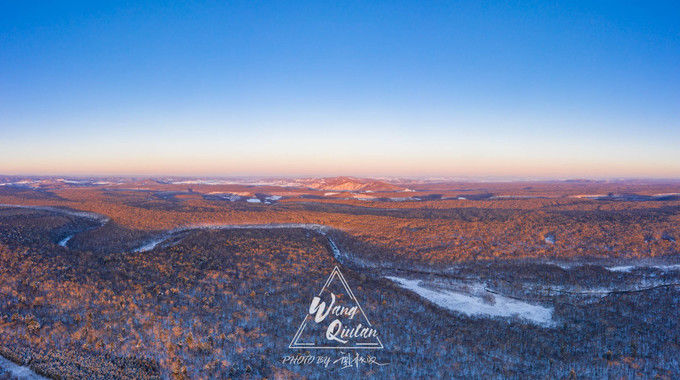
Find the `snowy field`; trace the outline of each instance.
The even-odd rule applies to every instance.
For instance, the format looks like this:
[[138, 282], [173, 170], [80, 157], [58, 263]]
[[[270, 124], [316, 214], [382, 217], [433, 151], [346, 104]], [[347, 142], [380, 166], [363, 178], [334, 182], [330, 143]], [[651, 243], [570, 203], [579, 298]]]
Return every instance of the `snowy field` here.
[[413, 292], [433, 303], [443, 308], [475, 317], [500, 317], [505, 318], [516, 317], [539, 325], [548, 326], [555, 325], [552, 319], [553, 309], [546, 307], [532, 304], [500, 295], [488, 292], [482, 284], [475, 284], [469, 287], [469, 293], [427, 286], [424, 280], [414, 280], [391, 276], [386, 277], [403, 288]]

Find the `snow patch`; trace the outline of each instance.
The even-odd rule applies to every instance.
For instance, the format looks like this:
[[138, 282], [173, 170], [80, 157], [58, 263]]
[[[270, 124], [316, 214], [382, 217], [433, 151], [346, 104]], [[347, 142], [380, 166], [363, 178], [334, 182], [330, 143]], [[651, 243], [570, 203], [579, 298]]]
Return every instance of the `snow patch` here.
[[653, 267], [664, 271], [671, 271], [680, 270], [680, 264], [675, 264], [677, 265], [659, 265]]
[[[423, 286], [423, 281], [389, 276], [386, 277], [403, 288], [411, 291], [437, 305], [446, 309], [462, 313], [469, 316], [503, 317], [503, 318], [516, 317], [541, 325], [554, 325], [552, 318], [553, 309], [538, 305], [534, 305], [500, 295], [492, 294], [492, 302], [487, 301], [479, 295], [466, 294], [449, 290], [436, 290]], [[485, 291], [480, 283], [475, 286], [478, 294]]]
[[23, 380], [47, 380], [47, 378], [39, 375], [26, 366], [21, 366], [1, 356], [0, 357], [0, 366], [4, 371], [9, 372], [11, 378], [15, 378]]
[[608, 271], [617, 272], [631, 272], [637, 266], [629, 265], [627, 266], [620, 266], [608, 267], [604, 268], [608, 270]]
[[621, 266], [605, 267], [608, 271], [615, 272], [630, 272], [636, 269], [640, 268], [653, 269], [657, 269], [663, 271], [671, 271], [680, 270], [680, 264], [674, 264], [672, 265], [633, 265]]
[[67, 247], [67, 245], [68, 241], [75, 235], [70, 235], [66, 237], [65, 238], [58, 242], [58, 245], [62, 247]]
[[595, 199], [605, 197], [608, 195], [606, 194], [580, 194], [578, 195], [574, 195], [570, 197], [575, 198]]

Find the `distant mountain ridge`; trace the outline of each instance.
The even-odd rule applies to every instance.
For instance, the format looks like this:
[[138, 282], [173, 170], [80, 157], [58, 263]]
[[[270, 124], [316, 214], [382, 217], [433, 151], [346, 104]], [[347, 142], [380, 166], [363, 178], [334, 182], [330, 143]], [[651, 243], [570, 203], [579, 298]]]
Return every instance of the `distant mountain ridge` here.
[[339, 177], [315, 178], [301, 179], [295, 180], [299, 184], [312, 189], [335, 191], [370, 191], [374, 192], [395, 191], [405, 191], [409, 189], [383, 181], [372, 179], [341, 176]]

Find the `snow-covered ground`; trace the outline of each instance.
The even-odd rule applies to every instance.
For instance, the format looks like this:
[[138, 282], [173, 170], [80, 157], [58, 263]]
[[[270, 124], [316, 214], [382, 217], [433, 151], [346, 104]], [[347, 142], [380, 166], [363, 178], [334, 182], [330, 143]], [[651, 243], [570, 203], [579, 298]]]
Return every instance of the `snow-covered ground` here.
[[575, 198], [579, 198], [594, 199], [605, 197], [608, 195], [606, 194], [580, 194], [578, 195], [572, 195], [571, 197]]
[[486, 293], [486, 300], [482, 295], [486, 292], [481, 284], [474, 285], [470, 294], [449, 290], [442, 290], [424, 286], [423, 281], [390, 276], [386, 277], [403, 288], [413, 292], [435, 304], [446, 309], [462, 313], [470, 316], [493, 317], [517, 317], [540, 325], [549, 326], [554, 324], [552, 319], [553, 309], [539, 305], [535, 305], [496, 294]]
[[244, 200], [249, 203], [253, 203], [257, 204], [262, 203], [267, 204], [271, 204], [284, 198], [282, 195], [259, 195], [262, 199], [257, 197], [251, 193], [247, 192], [235, 192], [231, 193], [215, 192], [211, 192], [206, 194], [211, 196], [218, 197], [223, 200], [234, 202], [242, 201]]
[[59, 246], [66, 247], [68, 242], [74, 235], [70, 235], [58, 242], [58, 244]]
[[638, 268], [643, 268], [656, 269], [664, 271], [671, 271], [680, 270], [680, 264], [676, 264], [672, 265], [634, 265], [618, 266], [606, 267], [607, 270], [614, 272], [630, 272]]
[[22, 181], [10, 182], [0, 183], [0, 186], [10, 186], [27, 187], [34, 188], [34, 189], [39, 187], [40, 181], [38, 180], [20, 180]]
[[233, 202], [239, 201], [245, 198], [250, 196], [249, 192], [248, 194], [247, 192], [245, 196], [243, 195], [233, 193], [211, 192], [206, 195], [211, 195], [219, 197], [219, 198]]
[[0, 368], [6, 372], [10, 374], [10, 379], [16, 378], [22, 380], [47, 380], [47, 378], [41, 376], [34, 372], [29, 368], [25, 366], [21, 366], [12, 362], [1, 356], [0, 357]]
[[618, 266], [608, 267], [604, 268], [606, 269], [613, 272], [628, 272], [632, 271], [635, 267], [636, 266], [629, 265], [627, 266]]
[[600, 266], [611, 272], [617, 272], [628, 273], [638, 269], [655, 269], [663, 271], [675, 271], [680, 270], [680, 264], [668, 264], [649, 262], [638, 262], [633, 264], [623, 265], [614, 265], [596, 261], [590, 262], [586, 261], [582, 262], [572, 262], [550, 261], [546, 261], [545, 264], [549, 265], [553, 265], [565, 270], [571, 270], [586, 266]]

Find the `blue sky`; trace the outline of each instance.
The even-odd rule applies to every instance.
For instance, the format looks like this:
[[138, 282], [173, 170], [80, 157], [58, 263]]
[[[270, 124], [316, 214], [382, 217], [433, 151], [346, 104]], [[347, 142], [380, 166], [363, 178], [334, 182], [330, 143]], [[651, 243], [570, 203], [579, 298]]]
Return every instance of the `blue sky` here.
[[680, 2], [575, 1], [497, 2], [200, 2], [44, 2], [20, 1], [0, 3], [0, 173], [71, 174], [286, 175], [430, 175], [548, 177], [680, 177]]

